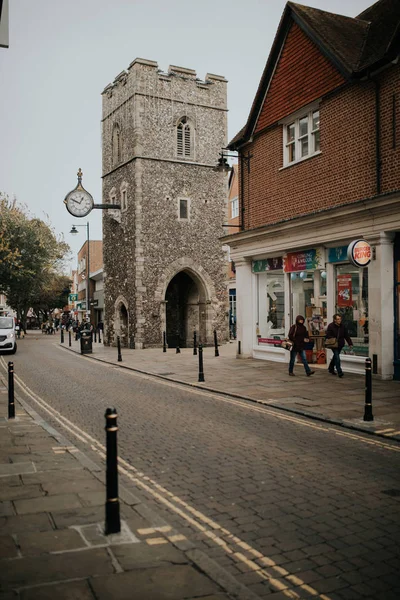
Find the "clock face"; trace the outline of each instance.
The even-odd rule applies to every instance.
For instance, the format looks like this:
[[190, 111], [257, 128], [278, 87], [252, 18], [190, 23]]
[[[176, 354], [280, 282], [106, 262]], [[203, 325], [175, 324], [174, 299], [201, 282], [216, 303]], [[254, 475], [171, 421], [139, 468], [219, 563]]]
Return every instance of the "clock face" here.
[[74, 216], [79, 217], [83, 217], [90, 213], [93, 207], [93, 198], [89, 193], [82, 189], [76, 189], [69, 193], [65, 201], [68, 211]]

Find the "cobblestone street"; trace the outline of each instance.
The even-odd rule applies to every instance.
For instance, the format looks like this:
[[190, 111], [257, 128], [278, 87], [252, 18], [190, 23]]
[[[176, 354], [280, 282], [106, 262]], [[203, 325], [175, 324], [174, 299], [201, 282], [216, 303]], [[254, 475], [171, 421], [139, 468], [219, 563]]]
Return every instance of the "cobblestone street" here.
[[[398, 475], [400, 447], [396, 441], [348, 429], [207, 390], [190, 387], [120, 368], [115, 364], [97, 362], [59, 348], [58, 339], [45, 336], [24, 341], [15, 362], [17, 394], [94, 461], [99, 461], [100, 444], [104, 444], [104, 411], [107, 406], [116, 406], [119, 414], [119, 452], [124, 486], [144, 499], [145, 504], [257, 597], [294, 598], [320, 597], [335, 600], [366, 598], [389, 600], [399, 596], [399, 496]], [[240, 372], [244, 372], [246, 363], [240, 361]]]

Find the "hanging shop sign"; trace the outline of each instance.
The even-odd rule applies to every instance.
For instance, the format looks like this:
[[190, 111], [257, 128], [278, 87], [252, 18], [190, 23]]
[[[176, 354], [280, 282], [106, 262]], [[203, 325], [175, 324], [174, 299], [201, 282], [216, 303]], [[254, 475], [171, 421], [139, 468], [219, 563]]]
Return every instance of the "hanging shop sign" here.
[[325, 267], [323, 259], [323, 252], [321, 248], [316, 248], [303, 251], [300, 252], [288, 253], [283, 257], [283, 270], [288, 273], [293, 272], [321, 269]]
[[350, 243], [348, 247], [347, 256], [348, 260], [355, 266], [361, 268], [368, 266], [371, 261], [372, 255], [372, 251], [371, 247], [369, 243], [362, 239], [358, 239]]
[[329, 263], [333, 263], [347, 261], [347, 254], [348, 246], [346, 245], [347, 246], [343, 246], [332, 248], [328, 248], [328, 261]]
[[343, 307], [352, 306], [353, 301], [352, 294], [352, 278], [351, 274], [341, 274], [337, 276], [337, 307]]
[[265, 272], [270, 271], [282, 270], [283, 266], [283, 261], [282, 257], [278, 257], [274, 258], [271, 258], [253, 261], [252, 264], [252, 273], [261, 273]]

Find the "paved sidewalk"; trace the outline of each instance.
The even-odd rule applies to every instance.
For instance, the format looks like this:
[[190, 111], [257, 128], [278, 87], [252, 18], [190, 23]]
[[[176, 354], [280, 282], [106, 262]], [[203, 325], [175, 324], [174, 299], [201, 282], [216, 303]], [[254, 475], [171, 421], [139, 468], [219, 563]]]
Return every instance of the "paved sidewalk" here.
[[256, 596], [159, 517], [146, 503], [120, 486], [121, 533], [109, 536], [103, 534], [105, 508], [104, 465], [99, 466], [44, 421], [20, 399], [16, 398], [16, 419], [6, 419], [8, 400], [5, 380], [0, 378], [0, 600], [190, 600], [225, 600], [229, 599], [256, 600]]
[[[164, 353], [162, 348], [139, 350], [122, 349], [122, 362], [117, 362], [117, 349], [93, 342], [93, 353], [85, 356], [170, 380], [250, 400], [355, 429], [365, 431], [400, 441], [400, 382], [372, 379], [372, 399], [374, 420], [369, 422], [363, 421], [365, 400], [365, 377], [353, 374], [347, 374], [341, 379], [328, 373], [326, 366], [313, 365], [317, 373], [311, 377], [306, 377], [303, 366], [299, 364], [295, 368], [296, 377], [289, 377], [287, 365], [252, 359], [236, 359], [236, 343], [228, 343], [219, 347], [219, 357], [215, 357], [214, 347], [206, 347], [203, 351], [205, 383], [198, 383], [198, 356], [193, 356], [193, 349], [182, 349], [178, 355], [174, 349], [169, 349]], [[74, 340], [69, 348], [68, 334], [62, 347], [80, 354], [80, 343]]]

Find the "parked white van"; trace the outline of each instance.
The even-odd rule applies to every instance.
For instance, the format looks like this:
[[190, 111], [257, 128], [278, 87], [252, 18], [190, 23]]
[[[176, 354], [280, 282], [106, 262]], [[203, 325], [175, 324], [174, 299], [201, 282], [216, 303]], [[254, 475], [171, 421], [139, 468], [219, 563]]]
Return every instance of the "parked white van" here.
[[15, 321], [13, 317], [7, 316], [0, 316], [0, 352], [5, 351], [15, 354], [17, 347], [16, 338]]

